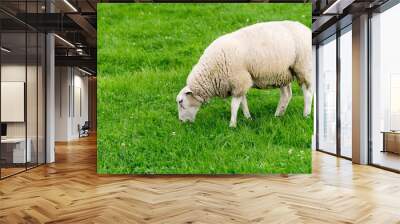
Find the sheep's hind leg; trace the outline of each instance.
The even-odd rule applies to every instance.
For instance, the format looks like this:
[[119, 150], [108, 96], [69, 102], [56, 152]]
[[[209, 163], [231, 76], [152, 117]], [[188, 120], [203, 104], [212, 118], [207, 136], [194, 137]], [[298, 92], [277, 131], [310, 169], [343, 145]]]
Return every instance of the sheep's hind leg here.
[[304, 84], [302, 84], [302, 88], [304, 97], [304, 110], [303, 115], [304, 117], [308, 117], [309, 116], [311, 112], [312, 102], [313, 95], [311, 87], [308, 87]]
[[246, 95], [242, 96], [242, 102], [241, 100], [242, 110], [244, 115], [247, 119], [251, 119], [251, 115], [249, 111], [247, 102]]
[[292, 96], [292, 93], [291, 84], [289, 84], [280, 88], [280, 100], [277, 108], [275, 114], [275, 116], [281, 116], [284, 114]]
[[242, 101], [242, 97], [232, 97], [231, 108], [231, 114], [230, 127], [236, 127], [237, 119], [237, 113], [240, 105]]
[[308, 117], [310, 115], [312, 107], [313, 90], [313, 86], [314, 80], [311, 75], [312, 68], [311, 63], [311, 55], [306, 55], [298, 57], [302, 59], [302, 60], [297, 61], [293, 68], [294, 74], [296, 75], [298, 82], [301, 86], [303, 91], [304, 101], [304, 110], [303, 115], [304, 117]]

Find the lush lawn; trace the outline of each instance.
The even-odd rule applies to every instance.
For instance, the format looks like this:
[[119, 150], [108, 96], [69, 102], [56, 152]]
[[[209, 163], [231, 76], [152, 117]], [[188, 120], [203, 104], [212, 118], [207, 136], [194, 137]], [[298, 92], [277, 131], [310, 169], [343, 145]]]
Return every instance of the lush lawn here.
[[263, 21], [282, 20], [296, 20], [311, 26], [311, 4], [98, 4], [98, 173], [120, 174], [167, 173], [171, 174], [258, 173], [311, 173], [311, 150], [312, 118], [303, 118], [303, 96], [297, 84], [294, 85], [292, 100], [284, 117], [276, 118], [274, 114], [279, 98], [279, 90], [251, 90], [248, 96], [249, 106], [254, 121], [245, 120], [241, 112], [238, 118], [238, 127], [234, 129], [228, 127], [230, 116], [230, 99], [224, 100], [217, 98], [201, 108], [194, 124], [181, 124], [178, 119], [175, 98], [180, 89], [185, 85], [187, 75], [206, 47], [219, 36], [245, 26]]

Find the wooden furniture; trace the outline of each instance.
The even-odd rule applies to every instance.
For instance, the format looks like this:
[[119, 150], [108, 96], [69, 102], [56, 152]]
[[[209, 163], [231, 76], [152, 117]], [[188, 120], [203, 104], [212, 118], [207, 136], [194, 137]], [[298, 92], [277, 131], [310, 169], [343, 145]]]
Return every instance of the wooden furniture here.
[[385, 131], [387, 132], [382, 132], [383, 134], [383, 148], [382, 152], [390, 152], [398, 154], [400, 154], [400, 131]]

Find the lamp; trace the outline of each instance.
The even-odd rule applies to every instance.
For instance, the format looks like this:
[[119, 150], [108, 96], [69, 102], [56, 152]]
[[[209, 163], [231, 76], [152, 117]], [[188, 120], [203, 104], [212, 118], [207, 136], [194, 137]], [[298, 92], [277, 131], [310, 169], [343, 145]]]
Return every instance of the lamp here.
[[63, 0], [65, 4], [67, 4], [74, 12], [78, 12], [78, 10], [69, 2], [67, 1], [69, 0]]
[[3, 51], [7, 53], [10, 53], [12, 51], [4, 47], [1, 47], [1, 51]]
[[56, 34], [53, 35], [58, 38], [58, 39], [62, 41], [73, 48], [75, 48], [75, 45], [65, 39], [60, 36]]

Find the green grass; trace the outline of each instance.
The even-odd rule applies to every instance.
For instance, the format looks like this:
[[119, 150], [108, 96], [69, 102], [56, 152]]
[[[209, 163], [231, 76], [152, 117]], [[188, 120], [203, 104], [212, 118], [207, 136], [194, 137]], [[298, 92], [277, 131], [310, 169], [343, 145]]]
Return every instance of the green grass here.
[[293, 97], [284, 116], [280, 118], [273, 117], [279, 98], [279, 90], [251, 90], [248, 95], [248, 101], [253, 120], [246, 120], [240, 112], [236, 129], [229, 128], [230, 110], [230, 99], [225, 100], [216, 98], [201, 108], [194, 124], [183, 124], [178, 121], [175, 97], [186, 82], [186, 77], [205, 49], [212, 41], [221, 35], [258, 22], [278, 20], [295, 20], [311, 26], [311, 4], [98, 4], [98, 172], [110, 174], [220, 174], [253, 173], [257, 174], [272, 173], [311, 173], [311, 150], [312, 118], [302, 118], [303, 96], [297, 84], [293, 86]]

